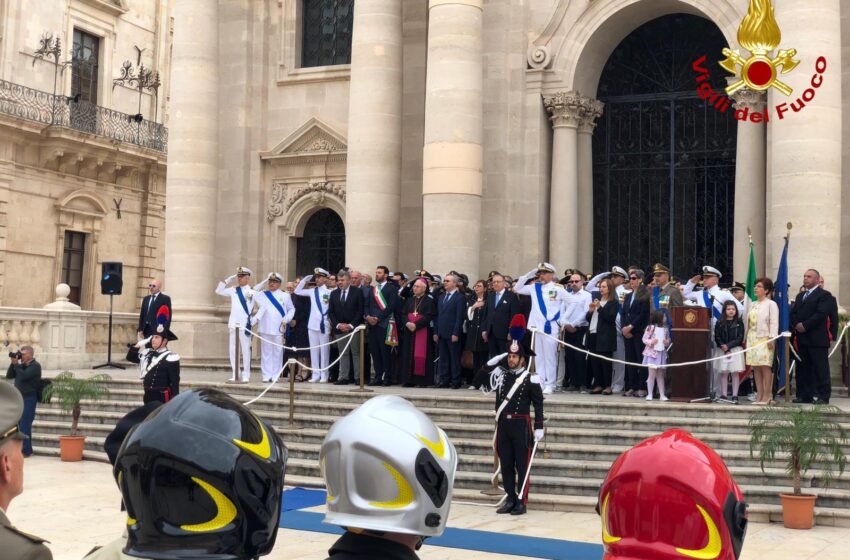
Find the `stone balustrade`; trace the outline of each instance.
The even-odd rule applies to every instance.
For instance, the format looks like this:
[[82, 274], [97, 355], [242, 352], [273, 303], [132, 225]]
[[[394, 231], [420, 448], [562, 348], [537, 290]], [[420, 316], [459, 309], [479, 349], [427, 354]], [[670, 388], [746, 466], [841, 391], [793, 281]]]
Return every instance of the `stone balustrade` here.
[[[45, 369], [89, 368], [106, 361], [107, 353], [109, 313], [97, 311], [84, 311], [66, 299], [70, 290], [64, 283], [56, 287], [56, 301], [41, 308], [26, 308], [0, 307], [0, 343], [6, 352], [15, 351], [24, 346], [33, 346], [36, 358]], [[112, 361], [122, 360], [126, 353], [126, 343], [136, 341], [137, 315], [130, 313], [113, 313]]]

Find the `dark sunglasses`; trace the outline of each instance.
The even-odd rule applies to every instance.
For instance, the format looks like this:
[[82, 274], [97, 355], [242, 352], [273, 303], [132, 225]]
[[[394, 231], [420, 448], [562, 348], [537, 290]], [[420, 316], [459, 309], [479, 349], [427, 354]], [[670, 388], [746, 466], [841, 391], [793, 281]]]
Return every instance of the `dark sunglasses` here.
[[629, 279], [632, 280], [638, 280], [638, 277], [634, 276], [630, 276]]

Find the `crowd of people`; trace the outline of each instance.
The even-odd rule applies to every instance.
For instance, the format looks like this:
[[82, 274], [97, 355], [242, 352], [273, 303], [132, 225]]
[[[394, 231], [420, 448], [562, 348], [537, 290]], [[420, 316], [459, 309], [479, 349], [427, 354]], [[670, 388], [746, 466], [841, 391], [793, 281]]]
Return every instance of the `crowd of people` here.
[[[365, 382], [371, 385], [419, 387], [488, 389], [486, 379], [478, 374], [487, 360], [505, 352], [509, 341], [508, 323], [517, 312], [523, 314], [534, 334], [535, 368], [545, 395], [561, 391], [667, 400], [671, 374], [665, 370], [672, 339], [670, 309], [681, 305], [711, 308], [711, 399], [736, 404], [741, 390], [757, 403], [768, 404], [774, 396], [774, 351], [778, 330], [778, 307], [772, 299], [774, 288], [771, 278], [757, 278], [752, 299], [740, 281], [721, 288], [722, 272], [712, 266], [704, 266], [699, 274], [681, 283], [664, 264], [655, 264], [648, 273], [636, 266], [626, 269], [618, 266], [592, 277], [571, 268], [558, 280], [554, 265], [543, 263], [517, 278], [492, 270], [487, 277], [472, 281], [464, 274], [453, 270], [443, 276], [419, 269], [410, 276], [379, 265], [372, 275], [345, 268], [333, 274], [319, 267], [311, 274], [286, 283], [274, 272], [251, 288], [252, 272], [244, 266], [220, 284], [216, 292], [231, 299], [231, 382], [248, 382], [253, 336], [260, 338], [262, 378], [266, 383], [288, 374], [290, 358], [307, 367], [295, 366], [292, 373], [297, 381], [344, 384], [358, 382], [361, 361]], [[792, 343], [797, 382], [797, 401], [828, 403], [830, 392], [827, 350], [838, 333], [837, 300], [823, 288], [823, 279], [816, 270], [808, 270], [791, 309]], [[243, 358], [239, 372], [235, 362], [237, 342]], [[361, 360], [358, 329], [363, 331], [364, 354]]]

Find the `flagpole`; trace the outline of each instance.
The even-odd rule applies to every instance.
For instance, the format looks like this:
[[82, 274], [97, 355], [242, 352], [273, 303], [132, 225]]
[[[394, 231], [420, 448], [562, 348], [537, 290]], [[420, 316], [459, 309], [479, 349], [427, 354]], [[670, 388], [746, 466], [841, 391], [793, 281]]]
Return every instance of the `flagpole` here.
[[[785, 339], [784, 349], [785, 359], [785, 399], [786, 405], [790, 403], [790, 394], [789, 390], [790, 382], [790, 353], [791, 337]], [[786, 244], [786, 248], [790, 242], [790, 238], [792, 226], [792, 222], [787, 222]], [[789, 321], [789, 332], [791, 327]], [[786, 287], [786, 294], [787, 292], [787, 285]]]

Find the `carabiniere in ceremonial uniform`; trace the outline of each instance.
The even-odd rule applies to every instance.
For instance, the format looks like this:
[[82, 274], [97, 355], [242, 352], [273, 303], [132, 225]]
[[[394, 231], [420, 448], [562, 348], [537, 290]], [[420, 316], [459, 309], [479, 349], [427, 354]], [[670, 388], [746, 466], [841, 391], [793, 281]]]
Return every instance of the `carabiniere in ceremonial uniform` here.
[[177, 336], [172, 333], [167, 323], [161, 321], [158, 314], [158, 324], [155, 333], [139, 353], [140, 363], [140, 374], [143, 380], [144, 396], [142, 401], [146, 404], [156, 401], [165, 403], [179, 394], [180, 372], [179, 355], [170, 351], [166, 346], [169, 341], [177, 340]]
[[[496, 403], [497, 424], [495, 441], [501, 467], [501, 473], [507, 498], [506, 503], [496, 511], [501, 514], [521, 515], [525, 513], [531, 477], [523, 488], [531, 457], [532, 442], [541, 440], [544, 435], [543, 391], [536, 375], [532, 375], [525, 367], [526, 356], [533, 356], [534, 352], [525, 348], [522, 343], [525, 331], [525, 321], [523, 315], [517, 315], [512, 319], [509, 334], [511, 340], [508, 353], [493, 358], [486, 364], [492, 369], [501, 369], [501, 381], [496, 391]], [[530, 408], [533, 404], [535, 411], [533, 425], [530, 414]]]

